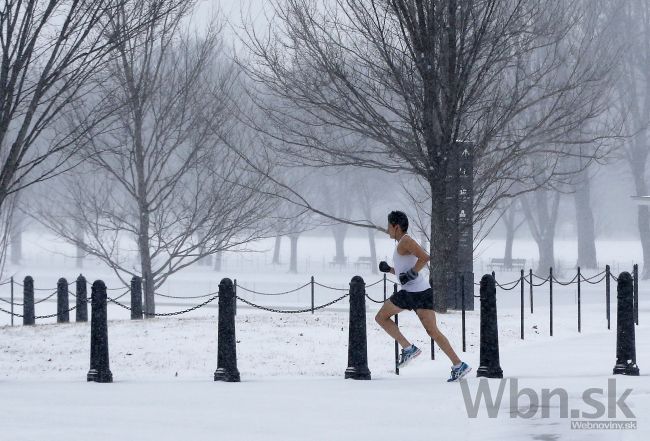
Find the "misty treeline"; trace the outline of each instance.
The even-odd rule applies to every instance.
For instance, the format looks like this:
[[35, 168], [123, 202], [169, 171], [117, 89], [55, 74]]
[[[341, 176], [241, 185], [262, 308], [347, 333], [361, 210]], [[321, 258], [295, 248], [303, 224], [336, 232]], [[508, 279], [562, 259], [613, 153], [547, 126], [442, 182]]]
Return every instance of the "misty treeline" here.
[[[352, 228], [364, 228], [368, 235], [368, 254], [376, 268], [375, 233], [385, 228], [387, 211], [401, 208], [410, 216], [413, 235], [429, 245], [431, 278], [438, 310], [446, 310], [443, 293], [458, 264], [458, 225], [448, 198], [452, 159], [458, 149], [471, 144], [474, 154], [474, 237], [477, 244], [497, 227], [506, 231], [505, 259], [512, 259], [512, 244], [519, 228], [524, 224], [538, 245], [540, 271], [555, 263], [554, 243], [559, 219], [567, 219], [568, 202], [573, 203], [580, 266], [596, 267], [595, 239], [601, 224], [594, 208], [593, 180], [611, 171], [621, 194], [646, 194], [647, 124], [650, 118], [650, 46], [650, 7], [642, 0], [269, 0], [265, 24], [230, 22], [216, 12], [206, 27], [192, 21], [198, 2], [183, 0], [6, 0], [0, 11], [0, 119], [2, 252], [20, 250], [20, 234], [29, 218], [77, 247], [77, 257], [92, 256], [106, 263], [126, 285], [132, 275], [143, 277], [146, 313], [155, 313], [154, 294], [170, 275], [190, 265], [214, 261], [217, 268], [225, 251], [242, 252], [259, 239], [276, 237], [275, 264], [282, 236], [291, 241], [290, 270], [297, 271], [297, 246], [300, 235], [315, 228], [328, 230], [336, 244], [333, 263], [346, 263], [345, 238]], [[637, 221], [644, 252], [644, 277], [650, 276], [650, 213], [640, 206]], [[622, 174], [631, 176], [629, 189], [620, 184]]]

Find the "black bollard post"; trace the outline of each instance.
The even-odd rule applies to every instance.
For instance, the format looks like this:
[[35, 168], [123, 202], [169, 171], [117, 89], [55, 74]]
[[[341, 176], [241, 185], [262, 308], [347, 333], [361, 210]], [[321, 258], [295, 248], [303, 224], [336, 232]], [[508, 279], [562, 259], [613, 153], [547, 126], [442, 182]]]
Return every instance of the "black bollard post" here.
[[84, 276], [80, 274], [76, 281], [76, 301], [75, 318], [76, 322], [88, 322], [88, 310], [87, 287], [87, 282]]
[[617, 333], [616, 364], [613, 370], [613, 374], [618, 374], [635, 376], [639, 376], [639, 369], [636, 363], [635, 334], [633, 295], [634, 289], [632, 275], [627, 272], [622, 272], [618, 278], [617, 295]]
[[142, 279], [137, 276], [133, 276], [130, 284], [131, 288], [131, 320], [139, 320], [143, 319], [143, 315], [142, 288]]
[[367, 380], [371, 380], [371, 373], [368, 368], [367, 345], [366, 322], [365, 283], [363, 279], [359, 276], [354, 276], [350, 283], [350, 294], [349, 299], [350, 303], [349, 320], [348, 366], [344, 375], [344, 379]]
[[235, 295], [233, 281], [229, 278], [225, 278], [220, 281], [219, 288], [218, 315], [218, 353], [217, 368], [214, 374], [214, 381], [236, 382], [240, 382], [240, 374], [237, 368], [235, 321]]
[[34, 293], [34, 282], [32, 276], [25, 276], [23, 284], [23, 325], [35, 325], [35, 316]]
[[68, 284], [66, 278], [60, 278], [57, 283], [57, 323], [69, 323], [69, 299]]
[[109, 365], [109, 353], [107, 323], [107, 295], [105, 282], [98, 280], [93, 283], [91, 290], [92, 307], [91, 312], [91, 348], [90, 369], [87, 375], [87, 381], [92, 381], [100, 383], [112, 383], [113, 377]]
[[503, 378], [503, 372], [500, 366], [498, 340], [497, 312], [496, 303], [496, 288], [494, 278], [489, 275], [484, 275], [481, 280], [480, 285], [481, 314], [480, 317], [480, 365], [477, 371], [477, 377], [498, 378]]

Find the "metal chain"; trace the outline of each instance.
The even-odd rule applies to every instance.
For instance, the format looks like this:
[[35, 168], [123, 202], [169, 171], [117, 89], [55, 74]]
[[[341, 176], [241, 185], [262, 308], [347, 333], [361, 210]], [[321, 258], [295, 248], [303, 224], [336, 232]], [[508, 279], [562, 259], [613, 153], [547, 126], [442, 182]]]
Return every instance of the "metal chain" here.
[[38, 301], [35, 301], [34, 304], [38, 304], [43, 302], [51, 298], [58, 293], [58, 291], [54, 291], [52, 294]]
[[[58, 312], [53, 314], [42, 316], [35, 316], [34, 319], [41, 319], [57, 317], [58, 316]], [[76, 305], [66, 311], [69, 312], [70, 312], [76, 309], [77, 307]]]
[[345, 293], [344, 295], [330, 302], [323, 305], [318, 306], [318, 307], [295, 310], [283, 310], [266, 307], [252, 303], [238, 296], [236, 298], [246, 304], [252, 307], [276, 313], [293, 314], [310, 312], [313, 310], [319, 310], [338, 302], [348, 296], [349, 296], [349, 293]]
[[[240, 285], [237, 285], [237, 289], [240, 289], [246, 292], [248, 292], [254, 294], [268, 296], [275, 296], [289, 294], [295, 292], [308, 286], [312, 283], [310, 282], [307, 283], [297, 288], [287, 291], [275, 293], [269, 293], [259, 292], [252, 290], [251, 290]], [[317, 284], [316, 281], [315, 284]]]
[[194, 299], [203, 298], [211, 296], [215, 294], [214, 292], [203, 295], [197, 296], [175, 296], [167, 295], [159, 293], [153, 293], [156, 295], [167, 298], [180, 299]]
[[347, 288], [337, 288], [321, 284], [317, 282], [314, 282], [315, 284], [326, 289], [341, 291], [345, 291], [349, 289]]
[[2, 308], [0, 308], [0, 311], [5, 313], [11, 315], [18, 317], [23, 317], [23, 315], [17, 313], [13, 313]]
[[[208, 304], [218, 298], [219, 296], [218, 294], [214, 295], [214, 296], [202, 303], [189, 308], [185, 310], [175, 312], [167, 313], [155, 313], [153, 314], [142, 311], [145, 316], [152, 316], [152, 315], [157, 317], [162, 316], [171, 316], [180, 315], [200, 308]], [[106, 299], [116, 304], [121, 307], [130, 311], [132, 308], [125, 305], [119, 302], [114, 299]]]
[[[525, 282], [529, 284], [530, 285], [532, 284], [533, 287], [537, 287], [541, 286], [545, 284], [549, 281], [549, 278], [544, 279], [543, 282], [539, 283], [540, 284], [536, 284], [533, 282], [528, 280], [529, 279], [524, 278]], [[538, 277], [537, 275], [536, 277]]]
[[[8, 304], [12, 304], [13, 303], [9, 300], [6, 300], [2, 298], [0, 298], [0, 301], [4, 302]], [[23, 306], [23, 304], [22, 303], [18, 303], [14, 301], [13, 304], [15, 306]]]
[[[376, 285], [382, 282], [383, 282], [384, 279], [383, 278], [371, 284], [366, 285], [366, 288], [369, 287], [375, 286]], [[388, 282], [388, 279], [385, 280]]]
[[[384, 279], [383, 278], [371, 284], [366, 285], [366, 288], [374, 286], [382, 282], [383, 282]], [[389, 283], [393, 284], [398, 283], [398, 282], [391, 280], [393, 279], [387, 278], [386, 279], [387, 284]]]
[[385, 303], [384, 302], [383, 300], [379, 301], [372, 298], [366, 293], [365, 295], [367, 299], [374, 303], [381, 304]]
[[606, 273], [606, 270], [602, 271], [602, 272], [588, 278], [585, 277], [584, 274], [581, 273], [581, 277], [583, 281], [588, 282]]
[[577, 272], [575, 276], [571, 281], [567, 282], [562, 282], [558, 280], [555, 276], [554, 274], [553, 279], [553, 280], [559, 284], [563, 286], [567, 286], [573, 284], [578, 278], [578, 274]]
[[594, 282], [590, 281], [593, 279], [583, 279], [585, 282], [594, 285], [599, 284], [601, 282], [606, 279], [607, 275], [605, 273], [598, 281]]
[[[506, 291], [508, 291], [512, 290], [518, 286], [521, 281], [521, 280], [510, 282], [502, 286], [495, 280], [495, 284], [500, 288]], [[505, 287], [505, 285], [507, 285], [512, 284], [513, 282], [514, 284], [512, 287], [508, 288]]]

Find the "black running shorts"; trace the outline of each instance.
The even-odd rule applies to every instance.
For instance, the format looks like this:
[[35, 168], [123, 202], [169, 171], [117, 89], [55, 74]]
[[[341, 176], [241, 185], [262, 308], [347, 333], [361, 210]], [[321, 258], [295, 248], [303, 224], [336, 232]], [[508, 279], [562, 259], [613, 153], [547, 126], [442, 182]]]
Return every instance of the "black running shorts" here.
[[398, 308], [410, 310], [424, 309], [433, 310], [433, 296], [432, 289], [431, 288], [420, 292], [410, 292], [403, 290], [401, 290], [391, 296], [389, 299]]

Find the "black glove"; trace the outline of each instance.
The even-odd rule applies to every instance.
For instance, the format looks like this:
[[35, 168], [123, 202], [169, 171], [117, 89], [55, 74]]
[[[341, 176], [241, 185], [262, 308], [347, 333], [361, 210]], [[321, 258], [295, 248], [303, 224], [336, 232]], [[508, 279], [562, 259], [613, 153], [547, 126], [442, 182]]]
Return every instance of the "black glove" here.
[[385, 261], [381, 261], [379, 264], [379, 269], [381, 272], [388, 273], [391, 271], [391, 268], [389, 264]]
[[418, 272], [416, 272], [413, 268], [404, 273], [399, 273], [399, 278], [401, 285], [404, 285], [410, 281], [416, 279], [418, 276]]

